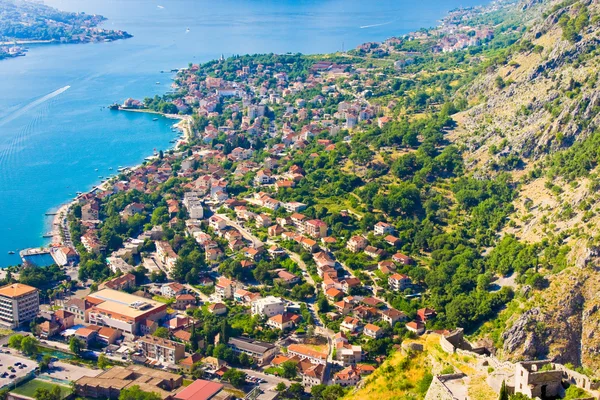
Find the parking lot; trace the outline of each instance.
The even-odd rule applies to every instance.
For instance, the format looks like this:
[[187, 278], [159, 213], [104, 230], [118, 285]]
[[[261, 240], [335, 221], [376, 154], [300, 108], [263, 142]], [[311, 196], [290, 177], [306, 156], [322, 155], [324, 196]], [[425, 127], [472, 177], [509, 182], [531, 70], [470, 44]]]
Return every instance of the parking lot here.
[[49, 371], [43, 374], [44, 375], [51, 377], [55, 379], [70, 381], [75, 381], [84, 376], [94, 377], [101, 373], [102, 371], [98, 369], [97, 370], [85, 367], [73, 365], [59, 361], [53, 362]]
[[17, 379], [21, 378], [34, 370], [37, 366], [37, 362], [29, 359], [10, 354], [6, 354], [7, 350], [4, 349], [0, 355], [0, 387], [3, 387], [8, 384], [13, 382]]

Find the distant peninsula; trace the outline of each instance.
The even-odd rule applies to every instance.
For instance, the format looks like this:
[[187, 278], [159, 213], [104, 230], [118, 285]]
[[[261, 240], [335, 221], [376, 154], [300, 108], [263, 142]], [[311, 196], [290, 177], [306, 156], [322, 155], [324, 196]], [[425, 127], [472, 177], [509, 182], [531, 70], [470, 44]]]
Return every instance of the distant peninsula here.
[[17, 0], [0, 0], [0, 60], [25, 55], [27, 49], [22, 45], [37, 43], [83, 43], [118, 40], [133, 37], [128, 33], [121, 30], [106, 30], [97, 26], [107, 19], [100, 15], [89, 15], [82, 12], [76, 13], [62, 11], [36, 2]]

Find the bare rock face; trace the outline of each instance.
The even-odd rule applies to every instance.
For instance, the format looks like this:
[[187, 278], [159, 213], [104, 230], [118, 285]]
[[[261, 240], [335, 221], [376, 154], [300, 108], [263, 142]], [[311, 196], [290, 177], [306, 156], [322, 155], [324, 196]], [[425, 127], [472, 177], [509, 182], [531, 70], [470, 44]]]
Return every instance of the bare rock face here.
[[550, 287], [532, 297], [527, 304], [530, 308], [513, 321], [510, 327], [506, 329], [502, 336], [504, 342], [502, 350], [504, 357], [513, 361], [524, 359], [541, 359], [548, 358], [561, 363], [571, 363], [576, 366], [584, 366], [594, 371], [600, 371], [600, 320], [600, 273], [593, 267], [567, 269], [553, 277]]

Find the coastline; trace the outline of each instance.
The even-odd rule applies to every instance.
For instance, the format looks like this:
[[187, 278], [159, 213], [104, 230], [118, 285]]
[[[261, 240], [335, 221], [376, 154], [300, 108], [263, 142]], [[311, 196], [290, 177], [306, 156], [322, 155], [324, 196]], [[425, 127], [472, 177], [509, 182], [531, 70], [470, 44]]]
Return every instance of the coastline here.
[[[77, 203], [79, 198], [83, 196], [98, 190], [106, 190], [113, 180], [119, 173], [109, 176], [106, 181], [93, 186], [90, 190], [83, 192], [72, 199], [59, 205], [52, 219], [51, 226], [51, 242], [43, 247], [59, 247], [65, 245], [65, 240], [61, 234], [63, 229], [69, 229], [66, 218], [71, 207]], [[169, 114], [164, 114], [156, 111], [145, 109], [135, 109], [119, 108], [118, 111], [122, 111], [143, 113], [159, 115], [166, 118], [180, 120], [172, 126], [181, 132], [174, 146], [165, 150], [174, 150], [176, 151], [193, 138], [193, 132], [191, 126], [191, 116], [187, 115]], [[130, 173], [143, 166], [143, 162], [130, 167], [126, 167], [125, 173]]]

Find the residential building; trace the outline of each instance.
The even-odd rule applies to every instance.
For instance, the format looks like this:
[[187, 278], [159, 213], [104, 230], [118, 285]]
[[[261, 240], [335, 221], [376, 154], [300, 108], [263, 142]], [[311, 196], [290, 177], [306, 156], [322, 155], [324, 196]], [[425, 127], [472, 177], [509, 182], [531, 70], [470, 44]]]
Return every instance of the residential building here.
[[401, 253], [397, 253], [392, 256], [392, 260], [397, 263], [399, 264], [406, 265], [411, 265], [415, 262], [412, 258]]
[[403, 274], [396, 273], [391, 275], [388, 278], [388, 282], [389, 286], [392, 290], [399, 291], [405, 290], [407, 288], [411, 286], [411, 280], [408, 276]]
[[236, 284], [231, 280], [224, 277], [219, 277], [219, 278], [215, 286], [215, 294], [222, 299], [229, 299], [233, 298], [234, 293], [236, 289]]
[[211, 314], [220, 315], [225, 314], [227, 311], [227, 307], [225, 304], [221, 303], [213, 303], [208, 306], [208, 310]]
[[305, 233], [312, 237], [317, 238], [326, 237], [328, 228], [327, 224], [321, 220], [317, 219], [306, 221], [304, 225], [304, 229]]
[[157, 256], [158, 258], [169, 272], [173, 270], [177, 259], [177, 255], [174, 251], [169, 243], [165, 241], [156, 241], [155, 243]]
[[69, 265], [73, 265], [77, 264], [79, 260], [79, 256], [75, 249], [71, 247], [65, 246], [61, 246], [53, 251], [51, 254], [57, 265], [64, 266]]
[[135, 275], [130, 273], [122, 275], [102, 283], [97, 287], [101, 290], [107, 288], [120, 291], [134, 287], [136, 283]]
[[71, 313], [74, 314], [76, 320], [83, 321], [85, 320], [85, 310], [91, 306], [85, 299], [73, 298], [68, 300], [63, 303], [62, 309]]
[[390, 326], [394, 327], [394, 325], [398, 322], [404, 321], [407, 317], [405, 313], [392, 308], [391, 308], [384, 311], [381, 311], [380, 314], [382, 318], [383, 322], [384, 321], [391, 325]]
[[183, 344], [159, 337], [151, 336], [144, 336], [137, 340], [144, 356], [149, 359], [164, 363], [172, 364], [176, 364], [179, 360], [184, 358], [185, 354], [185, 347]]
[[358, 252], [362, 250], [367, 246], [368, 242], [364, 237], [360, 236], [356, 235], [358, 236], [353, 236], [347, 243], [347, 248], [352, 252]]
[[359, 319], [348, 316], [346, 317], [345, 317], [340, 326], [340, 330], [343, 332], [353, 333], [357, 332], [360, 328], [361, 324]]
[[166, 297], [169, 298], [173, 298], [181, 294], [183, 294], [187, 293], [187, 291], [183, 285], [176, 282], [165, 284], [161, 287], [161, 294]]
[[412, 321], [405, 324], [406, 329], [419, 335], [423, 334], [425, 331], [425, 326], [422, 322], [418, 321]]
[[332, 380], [333, 384], [337, 384], [344, 387], [351, 386], [356, 386], [361, 379], [359, 371], [357, 367], [352, 364], [341, 371], [335, 374]]
[[39, 311], [39, 290], [33, 287], [19, 283], [15, 283], [4, 286], [0, 288], [0, 324], [9, 328], [14, 328], [35, 318]]
[[297, 324], [300, 319], [299, 315], [288, 313], [281, 313], [283, 314], [278, 314], [269, 318], [266, 325], [273, 327], [275, 329], [283, 330], [287, 330], [293, 328]]
[[283, 314], [285, 309], [285, 305], [284, 301], [280, 298], [272, 296], [267, 297], [258, 299], [252, 302], [251, 307], [252, 315], [257, 315], [269, 317], [272, 317], [279, 314]]
[[365, 325], [363, 329], [363, 333], [364, 335], [374, 339], [379, 338], [383, 335], [384, 332], [382, 328], [373, 324], [369, 324], [371, 323]]
[[196, 305], [196, 298], [194, 295], [190, 294], [181, 294], [176, 296], [175, 301], [176, 302], [172, 305], [174, 309], [181, 310], [185, 310], [190, 307], [192, 307]]
[[383, 222], [378, 222], [374, 227], [374, 234], [377, 235], [381, 236], [385, 235], [392, 234], [395, 230], [393, 226], [387, 223]]

